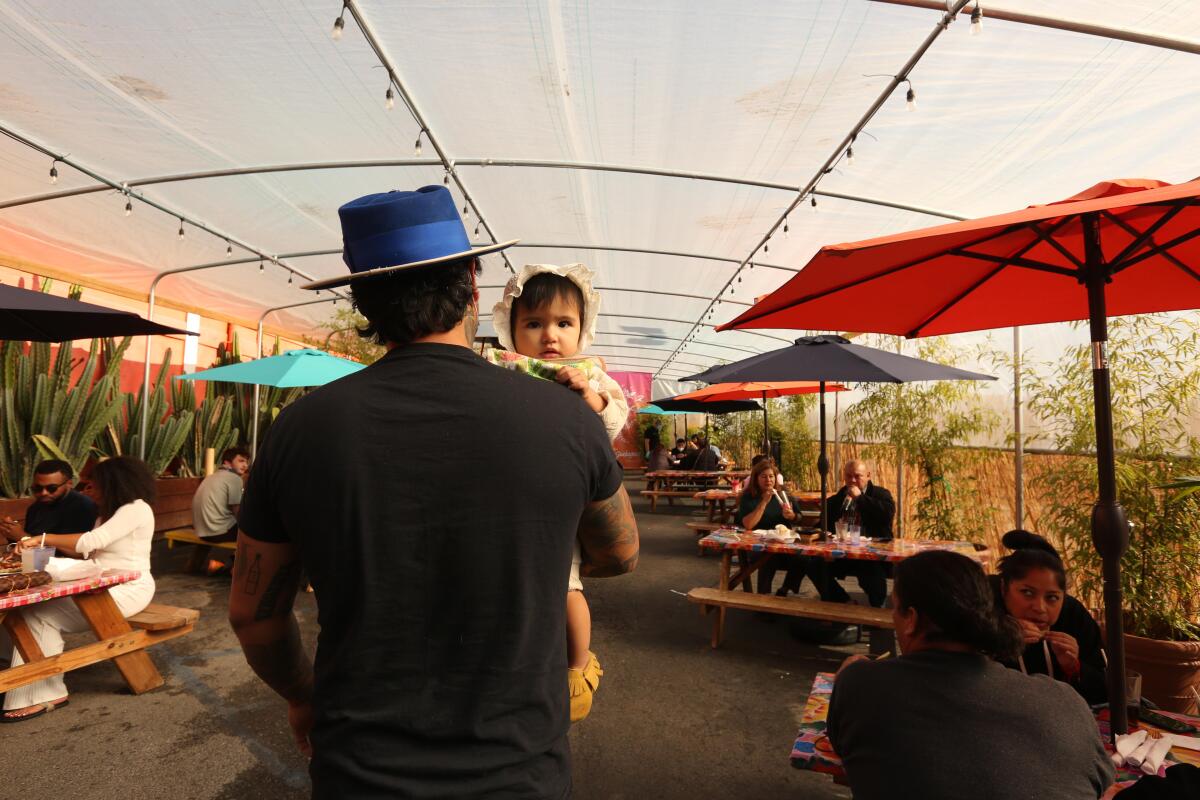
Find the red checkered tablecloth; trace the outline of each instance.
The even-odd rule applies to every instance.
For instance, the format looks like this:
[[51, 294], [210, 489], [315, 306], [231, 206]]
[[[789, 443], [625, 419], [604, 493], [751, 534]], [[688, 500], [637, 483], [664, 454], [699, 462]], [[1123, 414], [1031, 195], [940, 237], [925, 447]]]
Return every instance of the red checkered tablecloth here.
[[135, 570], [109, 570], [94, 578], [50, 584], [0, 595], [0, 611], [28, 606], [49, 600], [93, 591], [133, 581], [140, 577], [140, 572]]

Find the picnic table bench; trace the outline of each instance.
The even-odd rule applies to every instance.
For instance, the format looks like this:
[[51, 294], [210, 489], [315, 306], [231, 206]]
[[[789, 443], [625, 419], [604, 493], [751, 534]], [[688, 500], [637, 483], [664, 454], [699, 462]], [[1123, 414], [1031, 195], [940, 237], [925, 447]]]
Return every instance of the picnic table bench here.
[[[199, 617], [199, 610], [153, 604], [127, 619], [123, 617], [108, 591], [110, 587], [138, 579], [140, 572], [128, 570], [109, 570], [94, 578], [43, 585], [0, 596], [0, 619], [25, 663], [0, 671], [0, 692], [106, 660], [112, 660], [135, 695], [160, 687], [165, 682], [144, 648], [190, 633]], [[71, 596], [98, 641], [66, 650], [57, 656], [45, 657], [23, 617], [23, 610], [46, 601]]]
[[[894, 649], [893, 624], [890, 612], [882, 609], [796, 597], [780, 597], [753, 593], [750, 577], [774, 556], [783, 555], [818, 557], [831, 561], [844, 558], [858, 560], [896, 562], [926, 550], [943, 549], [961, 553], [978, 561], [986, 561], [987, 555], [979, 552], [969, 542], [957, 542], [902, 539], [883, 542], [864, 542], [859, 545], [830, 541], [784, 543], [762, 539], [752, 532], [722, 527], [699, 541], [700, 548], [720, 552], [722, 556], [717, 587], [697, 587], [688, 592], [688, 600], [699, 605], [705, 615], [713, 614], [711, 646], [717, 648], [723, 636], [726, 609], [731, 608], [866, 626], [869, 630], [870, 650], [877, 653]], [[735, 553], [739, 560], [739, 571], [732, 573], [732, 563]], [[744, 591], [733, 591], [740, 584]]]

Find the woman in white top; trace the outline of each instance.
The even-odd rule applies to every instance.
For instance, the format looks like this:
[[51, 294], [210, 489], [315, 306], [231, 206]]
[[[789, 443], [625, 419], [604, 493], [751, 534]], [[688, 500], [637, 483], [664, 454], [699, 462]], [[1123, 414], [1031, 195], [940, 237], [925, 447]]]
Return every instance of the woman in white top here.
[[[137, 580], [110, 588], [109, 592], [123, 616], [129, 617], [143, 610], [153, 598], [155, 586], [150, 570], [150, 552], [154, 529], [154, 516], [150, 504], [156, 495], [154, 478], [146, 464], [139, 459], [123, 456], [102, 461], [93, 468], [87, 493], [96, 501], [99, 511], [96, 527], [84, 534], [46, 534], [46, 544], [64, 552], [91, 559], [105, 570], [138, 570], [141, 574]], [[88, 624], [70, 597], [40, 603], [23, 611], [23, 617], [45, 656], [50, 657], [63, 652], [63, 633], [87, 630]], [[48, 712], [67, 703], [67, 691], [61, 674], [8, 691], [0, 721], [7, 722], [22, 721]], [[41, 536], [23, 541], [25, 547], [41, 545]], [[14, 648], [12, 666], [24, 663]]]

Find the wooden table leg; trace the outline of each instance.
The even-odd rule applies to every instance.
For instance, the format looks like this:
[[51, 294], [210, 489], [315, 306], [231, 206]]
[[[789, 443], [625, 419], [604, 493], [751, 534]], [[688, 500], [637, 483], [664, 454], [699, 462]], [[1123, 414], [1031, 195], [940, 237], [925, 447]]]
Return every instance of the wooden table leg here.
[[26, 664], [41, 660], [45, 657], [38, 643], [20, 613], [15, 613], [11, 612], [3, 612], [3, 624], [22, 659]]
[[[107, 639], [132, 632], [132, 628], [120, 612], [107, 589], [93, 593], [76, 595], [72, 598], [98, 639]], [[144, 649], [116, 656], [112, 659], [125, 679], [131, 691], [136, 695], [163, 685], [164, 680]]]
[[[714, 649], [718, 647], [722, 638], [726, 610], [724, 606], [720, 606], [715, 609], [711, 642], [711, 647]], [[723, 550], [720, 568], [718, 589], [728, 590], [731, 568], [732, 552], [728, 550]]]

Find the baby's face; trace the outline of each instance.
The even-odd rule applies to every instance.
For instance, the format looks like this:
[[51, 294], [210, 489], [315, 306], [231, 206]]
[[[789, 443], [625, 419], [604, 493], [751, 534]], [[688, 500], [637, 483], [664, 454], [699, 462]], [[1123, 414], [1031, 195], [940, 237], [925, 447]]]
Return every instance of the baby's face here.
[[516, 310], [514, 332], [514, 344], [519, 354], [540, 359], [551, 359], [571, 357], [578, 353], [581, 330], [579, 311], [570, 299], [559, 296], [539, 308], [531, 310], [519, 305]]

